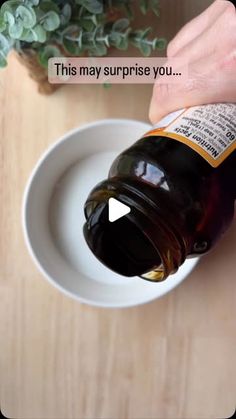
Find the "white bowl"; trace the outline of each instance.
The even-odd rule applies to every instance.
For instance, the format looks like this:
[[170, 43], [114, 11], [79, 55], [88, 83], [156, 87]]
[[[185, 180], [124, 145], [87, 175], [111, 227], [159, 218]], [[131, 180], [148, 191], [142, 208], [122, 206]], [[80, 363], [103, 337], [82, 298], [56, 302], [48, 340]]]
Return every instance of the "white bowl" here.
[[118, 153], [128, 147], [150, 129], [149, 124], [133, 120], [110, 119], [99, 121], [83, 126], [68, 133], [46, 151], [37, 164], [31, 175], [25, 190], [22, 210], [24, 235], [28, 249], [37, 267], [48, 280], [61, 291], [81, 302], [104, 307], [127, 307], [145, 303], [163, 295], [180, 283], [191, 271], [199, 259], [188, 259], [176, 273], [161, 283], [152, 283], [139, 278], [126, 278], [114, 273], [100, 263], [89, 249], [83, 237], [82, 228], [85, 221], [83, 210], [84, 203], [91, 189], [100, 181], [106, 178], [111, 164]]

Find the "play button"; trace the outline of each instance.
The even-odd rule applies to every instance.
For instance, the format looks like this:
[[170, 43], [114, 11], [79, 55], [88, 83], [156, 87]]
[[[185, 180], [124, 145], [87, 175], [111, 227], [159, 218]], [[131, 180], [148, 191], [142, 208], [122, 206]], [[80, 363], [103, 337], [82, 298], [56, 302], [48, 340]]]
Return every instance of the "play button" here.
[[126, 205], [114, 198], [110, 198], [108, 202], [108, 217], [110, 222], [113, 222], [126, 215], [131, 211], [130, 207]]

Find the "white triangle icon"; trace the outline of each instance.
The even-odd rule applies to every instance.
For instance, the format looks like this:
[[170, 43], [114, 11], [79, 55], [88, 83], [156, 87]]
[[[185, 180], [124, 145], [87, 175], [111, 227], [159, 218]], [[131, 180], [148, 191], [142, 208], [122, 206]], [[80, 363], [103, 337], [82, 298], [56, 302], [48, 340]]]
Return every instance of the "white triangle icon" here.
[[109, 198], [108, 205], [108, 217], [110, 222], [113, 222], [126, 215], [131, 211], [130, 207], [126, 205], [114, 198]]

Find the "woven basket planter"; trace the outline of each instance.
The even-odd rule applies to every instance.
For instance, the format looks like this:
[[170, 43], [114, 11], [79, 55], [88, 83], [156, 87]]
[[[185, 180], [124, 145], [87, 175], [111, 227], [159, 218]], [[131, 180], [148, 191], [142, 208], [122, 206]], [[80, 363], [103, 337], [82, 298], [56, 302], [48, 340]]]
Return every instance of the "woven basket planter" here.
[[39, 64], [36, 52], [32, 49], [25, 49], [20, 53], [16, 52], [16, 55], [18, 59], [27, 69], [30, 77], [37, 83], [38, 87], [38, 91], [42, 94], [49, 95], [51, 94], [60, 87], [60, 85], [52, 84], [51, 85], [48, 81], [48, 77], [47, 70], [45, 69]]

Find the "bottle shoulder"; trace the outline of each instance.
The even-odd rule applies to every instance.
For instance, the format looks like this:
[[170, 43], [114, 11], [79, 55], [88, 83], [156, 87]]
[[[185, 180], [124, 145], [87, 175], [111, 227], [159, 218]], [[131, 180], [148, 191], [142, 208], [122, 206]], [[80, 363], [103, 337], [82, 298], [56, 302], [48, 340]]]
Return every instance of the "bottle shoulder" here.
[[201, 181], [210, 177], [219, 178], [219, 180], [224, 182], [226, 177], [236, 176], [236, 152], [232, 153], [219, 167], [214, 168], [200, 155], [194, 150], [188, 146], [174, 139], [158, 136], [155, 136], [147, 138], [143, 138], [139, 140], [132, 146], [119, 155], [113, 164], [110, 171], [110, 175], [127, 175], [138, 177], [145, 181], [159, 185], [162, 180], [172, 179], [172, 181], [185, 183]]
[[236, 182], [234, 181], [236, 174], [236, 154], [231, 156], [217, 168], [213, 168], [206, 160], [189, 147], [175, 140], [159, 137], [152, 137], [148, 139], [141, 139], [128, 149], [121, 153], [113, 163], [109, 175], [110, 178], [118, 178], [125, 182], [132, 184], [134, 188], [141, 190], [155, 202], [161, 202], [165, 212], [171, 212], [171, 207], [181, 213], [190, 220], [189, 224], [196, 226], [198, 221], [206, 212], [212, 216], [217, 213], [216, 209], [221, 208], [222, 218], [228, 207], [232, 208], [234, 200], [236, 196]]

